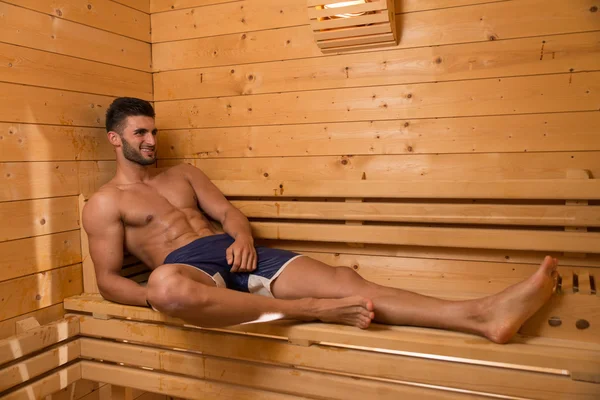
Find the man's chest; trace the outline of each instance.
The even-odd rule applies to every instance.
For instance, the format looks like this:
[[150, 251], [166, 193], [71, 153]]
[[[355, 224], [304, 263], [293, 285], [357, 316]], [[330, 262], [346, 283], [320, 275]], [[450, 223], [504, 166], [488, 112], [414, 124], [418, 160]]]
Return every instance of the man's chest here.
[[124, 191], [121, 201], [121, 214], [126, 225], [137, 226], [147, 224], [156, 218], [160, 218], [171, 212], [192, 208], [197, 210], [198, 204], [194, 190], [186, 180], [166, 177], [156, 178], [150, 182], [133, 185]]

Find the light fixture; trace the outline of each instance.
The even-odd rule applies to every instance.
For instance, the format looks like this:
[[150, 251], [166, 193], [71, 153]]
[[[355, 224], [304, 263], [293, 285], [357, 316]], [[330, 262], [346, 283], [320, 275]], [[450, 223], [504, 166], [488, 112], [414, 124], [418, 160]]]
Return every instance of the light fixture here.
[[394, 0], [360, 0], [346, 1], [324, 0], [307, 0], [308, 12], [311, 26], [317, 44], [321, 49], [323, 53], [341, 52], [389, 46], [393, 46], [397, 44], [394, 7]]
[[[345, 1], [336, 3], [328, 4], [323, 5], [323, 9], [333, 9], [346, 7], [354, 5], [358, 5], [367, 3], [367, 0], [357, 0], [353, 1]], [[335, 14], [334, 17], [341, 18], [348, 18], [360, 16], [365, 14], [367, 12], [361, 12], [349, 13], [339, 14]]]

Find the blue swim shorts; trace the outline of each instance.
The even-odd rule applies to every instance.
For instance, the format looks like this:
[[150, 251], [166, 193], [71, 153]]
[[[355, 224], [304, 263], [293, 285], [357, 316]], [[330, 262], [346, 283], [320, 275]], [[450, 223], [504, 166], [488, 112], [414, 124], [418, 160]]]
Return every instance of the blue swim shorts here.
[[230, 273], [231, 268], [226, 259], [226, 249], [234, 243], [234, 239], [227, 234], [219, 234], [198, 239], [170, 253], [165, 259], [164, 264], [186, 264], [196, 268], [210, 276], [217, 286], [250, 293], [273, 297], [271, 287], [273, 282], [293, 260], [302, 256], [289, 251], [264, 247], [256, 246], [257, 258], [257, 268], [250, 273], [246, 272]]

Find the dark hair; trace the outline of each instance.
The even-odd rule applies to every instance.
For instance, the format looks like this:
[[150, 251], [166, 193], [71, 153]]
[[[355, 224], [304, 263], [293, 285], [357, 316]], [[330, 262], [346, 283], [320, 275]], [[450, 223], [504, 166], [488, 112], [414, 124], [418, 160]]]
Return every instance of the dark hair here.
[[115, 99], [109, 107], [106, 113], [106, 128], [107, 132], [112, 131], [122, 134], [123, 126], [124, 123], [129, 116], [146, 116], [155, 118], [155, 113], [151, 104], [147, 101], [141, 99], [128, 97], [122, 97]]

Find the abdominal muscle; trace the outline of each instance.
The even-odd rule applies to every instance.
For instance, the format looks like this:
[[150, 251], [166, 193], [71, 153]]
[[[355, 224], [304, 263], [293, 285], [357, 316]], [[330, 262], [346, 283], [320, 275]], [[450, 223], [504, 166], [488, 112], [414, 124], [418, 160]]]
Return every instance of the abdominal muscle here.
[[126, 244], [128, 251], [153, 270], [163, 264], [164, 260], [171, 252], [188, 244], [197, 239], [218, 234], [211, 224], [198, 210], [190, 208], [182, 209], [173, 208], [172, 210], [161, 215], [153, 215], [150, 221], [145, 226], [125, 226], [125, 232]]

